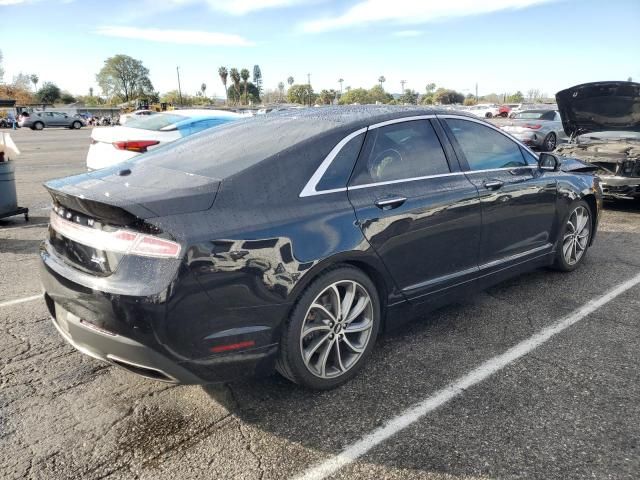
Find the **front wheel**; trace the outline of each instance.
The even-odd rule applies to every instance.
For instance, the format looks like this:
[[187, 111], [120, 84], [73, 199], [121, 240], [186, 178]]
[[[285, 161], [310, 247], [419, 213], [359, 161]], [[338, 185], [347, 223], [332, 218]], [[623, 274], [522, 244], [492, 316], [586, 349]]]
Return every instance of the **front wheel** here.
[[34, 129], [37, 130], [43, 130], [44, 126], [45, 125], [41, 122], [36, 122], [33, 126]]
[[554, 267], [558, 270], [567, 272], [575, 270], [584, 259], [590, 244], [592, 233], [592, 213], [590, 208], [585, 201], [578, 201], [572, 208], [562, 228], [558, 242], [555, 262]]
[[73, 122], [72, 127], [74, 129], [80, 129], [82, 127], [82, 123], [78, 121], [74, 121], [76, 122]]
[[372, 350], [379, 330], [381, 314], [379, 297], [375, 286], [368, 276], [356, 268], [346, 266], [330, 270], [312, 282], [299, 299], [284, 327], [277, 369], [284, 376], [294, 382], [309, 388], [326, 390], [337, 387], [355, 376], [364, 365]]
[[547, 134], [543, 141], [541, 151], [546, 152], [550, 152], [554, 150], [556, 146], [557, 142], [557, 138], [555, 133], [553, 132], [549, 132], [551, 133]]
[[493, 116], [491, 112], [487, 112], [485, 115], [486, 118], [492, 118], [492, 116]]

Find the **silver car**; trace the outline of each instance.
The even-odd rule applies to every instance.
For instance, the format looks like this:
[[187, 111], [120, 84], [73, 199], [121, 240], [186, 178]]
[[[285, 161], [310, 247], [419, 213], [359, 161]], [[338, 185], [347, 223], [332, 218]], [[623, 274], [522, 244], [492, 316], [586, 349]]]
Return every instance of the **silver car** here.
[[564, 131], [561, 118], [559, 112], [555, 110], [540, 110], [526, 110], [518, 113], [506, 124], [500, 127], [505, 131], [527, 145], [545, 151], [553, 151], [560, 140], [566, 142], [567, 137]]
[[75, 129], [79, 129], [86, 125], [86, 121], [81, 117], [59, 112], [49, 111], [42, 112], [33, 112], [26, 116], [22, 116], [18, 123], [20, 127], [29, 128], [37, 130], [41, 130], [46, 127], [65, 127]]

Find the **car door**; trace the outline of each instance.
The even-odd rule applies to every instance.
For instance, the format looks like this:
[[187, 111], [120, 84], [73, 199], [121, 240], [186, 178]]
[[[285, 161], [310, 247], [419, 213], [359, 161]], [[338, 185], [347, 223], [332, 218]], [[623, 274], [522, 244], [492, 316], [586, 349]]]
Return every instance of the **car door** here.
[[556, 212], [557, 182], [553, 173], [541, 170], [537, 164], [537, 157], [499, 130], [480, 121], [457, 116], [440, 116], [462, 166], [471, 182], [477, 187], [482, 207], [483, 224], [479, 263], [481, 269], [498, 269], [523, 261], [528, 257], [542, 255], [553, 249], [551, 235]]
[[[399, 288], [409, 299], [417, 299], [471, 279], [477, 271], [478, 248], [481, 231], [481, 216], [477, 190], [461, 171], [448, 144], [444, 145], [450, 150], [451, 158], [446, 155], [440, 140], [447, 142], [439, 125], [434, 126], [428, 119], [402, 120], [370, 126], [348, 186], [348, 195], [363, 234], [382, 260]], [[436, 132], [436, 127], [442, 133], [440, 138]]]

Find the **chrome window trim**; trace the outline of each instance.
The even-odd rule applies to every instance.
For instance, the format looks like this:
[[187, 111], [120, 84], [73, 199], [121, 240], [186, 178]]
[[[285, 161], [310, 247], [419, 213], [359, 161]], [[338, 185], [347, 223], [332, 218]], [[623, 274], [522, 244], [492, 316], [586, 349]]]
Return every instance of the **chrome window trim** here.
[[346, 191], [346, 187], [336, 189], [316, 191], [316, 188], [322, 177], [325, 174], [332, 162], [341, 150], [350, 140], [367, 131], [367, 127], [364, 127], [351, 133], [341, 140], [330, 152], [325, 158], [309, 180], [299, 195], [299, 197], [305, 197], [315, 195]]
[[437, 118], [447, 119], [448, 118], [454, 119], [465, 120], [480, 124], [488, 127], [496, 131], [514, 142], [532, 154], [536, 158], [538, 158], [538, 155], [530, 149], [530, 148], [508, 133], [488, 122], [482, 120], [469, 117], [462, 115], [447, 114], [443, 115], [438, 115]]
[[453, 176], [501, 171], [509, 171], [521, 169], [533, 169], [539, 167], [535, 165], [477, 170], [472, 170], [406, 178], [381, 182], [377, 182], [361, 185], [325, 190], [316, 190], [317, 185], [320, 181], [337, 155], [348, 142], [357, 136], [371, 130], [393, 124], [411, 121], [439, 118], [445, 119], [450, 118], [471, 121], [491, 128], [516, 143], [537, 158], [539, 157], [527, 146], [499, 128], [483, 120], [461, 115], [449, 114], [441, 115], [432, 114], [398, 118], [377, 123], [357, 130], [346, 136], [333, 148], [314, 173], [298, 196], [304, 197], [342, 192], [359, 189], [393, 184]]
[[368, 130], [373, 130], [385, 126], [393, 124], [406, 122], [410, 121], [431, 119], [436, 118], [436, 114], [431, 114], [427, 115], [422, 115], [407, 117], [403, 117], [377, 123], [372, 125], [368, 127]]

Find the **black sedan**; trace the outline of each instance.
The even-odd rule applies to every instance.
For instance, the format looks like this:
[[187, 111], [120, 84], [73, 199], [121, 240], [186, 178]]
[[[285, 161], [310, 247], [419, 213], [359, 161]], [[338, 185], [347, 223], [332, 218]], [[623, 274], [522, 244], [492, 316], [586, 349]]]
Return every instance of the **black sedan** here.
[[345, 107], [287, 111], [244, 120], [192, 136], [114, 167], [46, 183], [53, 200], [49, 233], [41, 249], [41, 270], [46, 302], [58, 332], [80, 351], [150, 378], [179, 383], [207, 383], [278, 372], [295, 382], [316, 389], [332, 388], [352, 378], [364, 365], [380, 332], [398, 326], [414, 315], [532, 269], [549, 266], [569, 272], [581, 263], [596, 234], [602, 189], [587, 165], [542, 153], [539, 158], [525, 146], [487, 122], [458, 112], [392, 107]]

